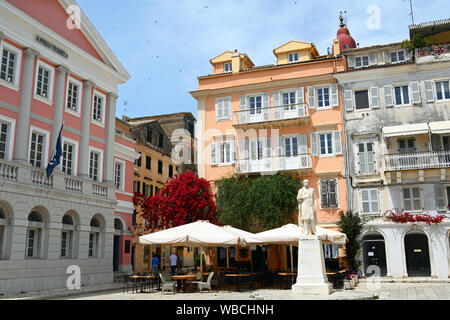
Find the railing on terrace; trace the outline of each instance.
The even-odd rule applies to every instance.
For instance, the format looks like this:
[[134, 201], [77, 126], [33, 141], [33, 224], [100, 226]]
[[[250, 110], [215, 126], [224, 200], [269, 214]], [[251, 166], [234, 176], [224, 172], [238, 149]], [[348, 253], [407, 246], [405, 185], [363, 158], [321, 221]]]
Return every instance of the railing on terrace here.
[[284, 120], [293, 119], [300, 119], [309, 117], [309, 113], [307, 104], [301, 103], [303, 104], [294, 104], [274, 107], [266, 108], [260, 108], [245, 110], [238, 111], [234, 112], [234, 125], [238, 125], [263, 122]]
[[5, 161], [1, 160], [3, 161], [0, 161], [0, 180], [4, 180], [13, 182], [17, 182], [18, 173], [18, 169], [19, 167], [13, 163]]
[[400, 154], [389, 154], [385, 156], [386, 162], [386, 171], [401, 170], [411, 170], [418, 169], [437, 168], [441, 168], [450, 167], [450, 151], [433, 151], [431, 152], [410, 153]]
[[306, 170], [312, 168], [312, 160], [311, 155], [307, 154], [302, 154], [288, 157], [284, 156], [264, 157], [260, 159], [242, 159], [237, 162], [236, 169], [237, 173], [248, 173], [269, 172], [273, 172], [291, 170]]
[[92, 183], [92, 191], [94, 196], [100, 197], [107, 198], [108, 194], [108, 187], [102, 184], [98, 183]]
[[67, 176], [64, 178], [65, 190], [67, 191], [79, 193], [82, 193], [83, 183], [83, 181], [84, 180], [69, 176]]
[[46, 171], [45, 170], [33, 168], [31, 171], [31, 180], [33, 184], [42, 187], [50, 189], [53, 189], [53, 176], [47, 177]]
[[422, 57], [432, 55], [434, 56], [443, 54], [448, 53], [450, 53], [450, 43], [447, 43], [443, 44], [439, 44], [428, 47], [417, 48], [415, 54], [416, 52], [416, 57]]

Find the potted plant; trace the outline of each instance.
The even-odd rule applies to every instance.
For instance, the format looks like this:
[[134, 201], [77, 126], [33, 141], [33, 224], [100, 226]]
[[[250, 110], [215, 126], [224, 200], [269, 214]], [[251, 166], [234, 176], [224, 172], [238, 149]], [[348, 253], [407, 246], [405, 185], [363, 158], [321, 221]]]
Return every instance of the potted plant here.
[[343, 281], [344, 285], [344, 289], [347, 290], [348, 290], [352, 289], [351, 284], [351, 278], [347, 275]]

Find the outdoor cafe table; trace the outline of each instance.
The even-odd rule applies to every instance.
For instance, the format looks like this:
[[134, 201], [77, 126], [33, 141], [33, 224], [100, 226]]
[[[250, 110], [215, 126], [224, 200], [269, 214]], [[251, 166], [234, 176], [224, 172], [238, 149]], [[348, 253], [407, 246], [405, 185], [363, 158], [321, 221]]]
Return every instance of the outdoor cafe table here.
[[240, 288], [240, 284], [241, 278], [248, 277], [249, 277], [254, 274], [246, 273], [240, 273], [236, 274], [225, 274], [225, 278], [226, 277], [234, 278], [235, 279], [236, 289], [237, 291], [241, 291]]
[[187, 279], [188, 280], [194, 280], [196, 279], [196, 275], [172, 275], [172, 279], [177, 280], [177, 290], [179, 293], [181, 285], [183, 287], [183, 291], [185, 294], [185, 288]]
[[133, 280], [133, 294], [135, 291], [135, 287], [137, 292], [137, 287], [141, 287], [140, 288], [139, 294], [140, 293], [144, 292], [143, 289], [145, 285], [145, 280], [155, 279], [156, 277], [153, 275], [145, 275], [147, 276], [141, 275], [133, 275], [128, 278]]

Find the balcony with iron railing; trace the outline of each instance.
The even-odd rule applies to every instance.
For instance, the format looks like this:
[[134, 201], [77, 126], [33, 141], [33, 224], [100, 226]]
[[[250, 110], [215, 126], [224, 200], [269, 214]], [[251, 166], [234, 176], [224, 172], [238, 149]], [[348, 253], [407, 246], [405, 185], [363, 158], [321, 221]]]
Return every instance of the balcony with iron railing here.
[[50, 177], [47, 177], [45, 169], [43, 169], [32, 167], [31, 165], [12, 161], [0, 160], [0, 183], [4, 182], [32, 186], [44, 190], [52, 190], [56, 192], [61, 192], [73, 195], [81, 195], [98, 199], [111, 200], [115, 200], [115, 191], [114, 186], [109, 186], [108, 184], [94, 181], [90, 179], [72, 176], [61, 172], [56, 168]]
[[308, 105], [304, 103], [294, 104], [265, 108], [258, 108], [238, 111], [234, 112], [233, 123], [234, 127], [262, 127], [266, 125], [271, 126], [278, 125], [281, 127], [295, 125], [303, 125], [307, 123], [309, 119], [309, 114]]
[[450, 60], [450, 43], [445, 43], [443, 44], [438, 44], [427, 47], [417, 48], [415, 51], [416, 62], [419, 64], [422, 63], [427, 63], [437, 61], [446, 61]]
[[307, 154], [289, 156], [280, 156], [262, 157], [259, 159], [240, 159], [236, 164], [236, 173], [240, 174], [257, 173], [274, 173], [280, 171], [291, 171], [308, 170], [312, 169], [312, 160], [311, 155]]
[[412, 153], [392, 154], [388, 154], [385, 156], [386, 166], [386, 171], [412, 170], [423, 169], [446, 168], [450, 168], [450, 150], [444, 151], [438, 151], [422, 152]]

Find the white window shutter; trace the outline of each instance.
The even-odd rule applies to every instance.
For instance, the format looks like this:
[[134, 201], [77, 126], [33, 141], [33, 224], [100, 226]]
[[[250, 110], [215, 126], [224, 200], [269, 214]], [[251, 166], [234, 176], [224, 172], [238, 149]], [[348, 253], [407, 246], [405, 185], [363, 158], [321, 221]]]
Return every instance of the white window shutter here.
[[362, 191], [361, 189], [361, 194], [362, 212], [365, 213], [370, 213], [370, 206], [366, 209], [369, 209], [369, 211], [364, 210], [364, 203], [370, 203], [369, 200], [369, 190], [363, 189]]
[[304, 104], [305, 103], [304, 94], [304, 87], [298, 87], [300, 88], [296, 88], [296, 103], [300, 105], [300, 104]]
[[332, 84], [331, 87], [331, 106], [334, 107], [339, 105], [338, 84]]
[[250, 142], [249, 140], [245, 140], [245, 145], [244, 143], [245, 149], [245, 153], [244, 155], [245, 159], [249, 159], [250, 155]]
[[233, 140], [231, 143], [231, 162], [234, 163], [237, 161], [237, 151], [236, 146], [237, 148], [236, 141], [237, 140]]
[[240, 160], [245, 159], [245, 140], [240, 140], [239, 143], [239, 158]]
[[376, 65], [377, 63], [377, 53], [373, 53], [369, 54], [369, 65]]
[[369, 151], [368, 148], [369, 147], [366, 147], [367, 157], [367, 166], [368, 174], [372, 174], [376, 173], [376, 164], [375, 157], [374, 144], [372, 143], [368, 143], [371, 144], [372, 150], [373, 151]]
[[222, 117], [222, 100], [221, 98], [217, 98], [216, 101], [216, 120], [220, 120]]
[[224, 101], [224, 118], [229, 119], [231, 119], [231, 101], [231, 97], [226, 97]]
[[319, 148], [318, 143], [318, 136], [317, 132], [312, 132], [310, 133], [311, 143], [311, 155], [314, 156], [318, 156], [318, 152]]
[[307, 136], [307, 134], [299, 134], [298, 137], [298, 153], [299, 155], [306, 154], [308, 153]]
[[263, 157], [267, 158], [272, 156], [271, 139], [270, 137], [266, 137], [263, 141]]
[[308, 100], [309, 108], [315, 109], [316, 108], [315, 103], [316, 99], [315, 98], [315, 88], [313, 87], [308, 87], [307, 92], [308, 90]]
[[353, 103], [353, 91], [351, 90], [345, 90], [344, 93], [344, 106], [346, 111], [353, 111], [354, 108]]
[[338, 130], [333, 132], [334, 140], [334, 154], [338, 155], [342, 154], [342, 146], [341, 131]]
[[281, 98], [281, 92], [279, 91], [274, 91], [273, 94], [273, 103], [274, 107], [278, 107], [282, 105]]
[[285, 156], [285, 151], [284, 138], [281, 136], [279, 136], [278, 143], [278, 156], [282, 157]]
[[361, 145], [359, 144], [356, 145], [358, 151], [357, 154], [358, 158], [358, 162], [359, 174], [363, 175], [367, 174], [367, 168], [365, 144], [361, 144], [364, 146], [364, 151], [362, 152], [360, 152], [359, 146]]
[[446, 205], [445, 199], [444, 186], [439, 184], [435, 184], [434, 187], [435, 191], [435, 195], [436, 205], [437, 210], [441, 211], [443, 210], [447, 210]]
[[379, 92], [378, 87], [371, 87], [369, 91], [370, 93], [370, 99], [371, 107], [374, 108], [378, 108], [380, 107], [379, 100]]
[[390, 63], [391, 61], [391, 55], [389, 51], [384, 51], [383, 54], [383, 58], [385, 63]]
[[353, 56], [348, 56], [347, 59], [348, 67], [350, 68], [354, 68], [355, 66], [355, 57]]
[[266, 92], [264, 92], [262, 96], [262, 108], [269, 108], [270, 106], [270, 93]]
[[387, 107], [391, 107], [394, 106], [393, 88], [392, 85], [387, 85], [385, 86], [384, 87], [385, 99], [386, 105]]
[[412, 103], [415, 104], [420, 104], [421, 102], [420, 87], [419, 82], [415, 81], [410, 83], [410, 87], [412, 99]]
[[435, 100], [434, 88], [435, 84], [433, 80], [424, 80], [426, 99], [427, 103], [434, 102]]
[[211, 165], [217, 165], [217, 144], [215, 143], [211, 143], [211, 148], [210, 146], [211, 150], [210, 150], [211, 152]]
[[246, 110], [247, 110], [247, 96], [245, 95], [241, 96], [240, 97], [240, 109], [241, 111]]

